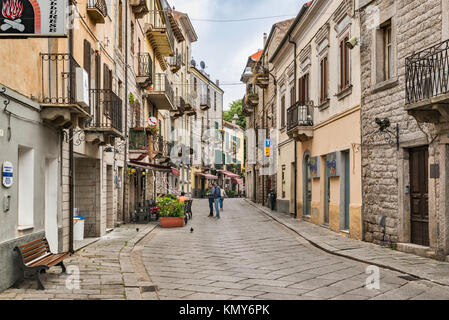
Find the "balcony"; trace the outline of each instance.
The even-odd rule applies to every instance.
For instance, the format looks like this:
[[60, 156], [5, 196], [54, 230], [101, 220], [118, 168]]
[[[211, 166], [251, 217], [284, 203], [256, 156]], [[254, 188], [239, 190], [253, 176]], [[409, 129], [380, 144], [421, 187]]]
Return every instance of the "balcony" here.
[[209, 110], [211, 107], [211, 99], [210, 94], [202, 94], [200, 100], [200, 106], [201, 110], [206, 111], [204, 110]]
[[150, 144], [150, 138], [149, 131], [146, 130], [142, 128], [141, 129], [135, 128], [134, 129], [130, 129], [129, 134], [129, 150], [147, 151]]
[[92, 110], [92, 119], [88, 120], [85, 125], [86, 137], [86, 142], [97, 143], [110, 143], [110, 139], [123, 137], [122, 122], [122, 101], [111, 89], [90, 89], [90, 98]]
[[170, 58], [170, 63], [169, 61], [171, 71], [174, 73], [175, 73], [181, 69], [182, 65], [182, 58], [180, 54], [178, 54]]
[[449, 121], [449, 39], [432, 47], [417, 53], [410, 57], [406, 58], [406, 100], [405, 109], [420, 122], [436, 123]]
[[313, 112], [312, 108], [301, 102], [297, 102], [287, 110], [287, 133], [290, 138], [294, 138], [295, 140], [303, 142], [313, 138]]
[[261, 72], [255, 75], [255, 84], [259, 87], [263, 89], [268, 88], [269, 84], [269, 72], [268, 70], [264, 68]]
[[89, 0], [87, 6], [87, 13], [88, 15], [92, 20], [95, 24], [104, 24], [106, 16], [108, 15], [106, 1], [104, 0]]
[[197, 109], [196, 94], [190, 94], [187, 96], [186, 107], [186, 114], [189, 116], [193, 116], [197, 114]]
[[168, 80], [165, 74], [158, 73], [153, 75], [153, 83], [149, 90], [149, 99], [158, 109], [163, 110], [174, 110], [174, 93], [173, 89]]
[[183, 116], [186, 110], [186, 106], [185, 101], [181, 96], [177, 96], [175, 99], [175, 107], [174, 114], [171, 116], [175, 119], [177, 119]]
[[159, 136], [153, 136], [153, 153], [155, 157], [156, 158], [164, 160], [169, 159], [171, 154], [171, 150], [173, 149], [174, 144], [171, 142], [166, 141], [163, 137], [158, 135]]
[[41, 53], [41, 93], [40, 102], [42, 107], [41, 116], [44, 120], [53, 123], [53, 125], [66, 129], [73, 127], [75, 125], [79, 125], [82, 127], [86, 119], [90, 117], [88, 86], [88, 81], [87, 74], [83, 73], [84, 69], [82, 69], [73, 57], [68, 54], [60, 53], [51, 54], [49, 53]]
[[149, 10], [147, 4], [147, 0], [129, 0], [129, 4], [132, 8], [132, 10], [136, 18], [137, 19], [141, 19], [145, 14], [149, 13]]
[[152, 69], [153, 63], [151, 57], [149, 53], [141, 53], [137, 55], [137, 63], [138, 65], [137, 70], [136, 81], [140, 88], [145, 88], [149, 87], [152, 83]]
[[149, 41], [154, 49], [156, 57], [165, 71], [167, 67], [164, 57], [173, 56], [174, 54], [174, 36], [173, 31], [168, 19], [166, 11], [162, 10], [153, 10], [149, 12], [149, 22], [145, 24], [144, 30], [147, 37]]
[[249, 108], [246, 102], [247, 99], [246, 96], [242, 99], [242, 114], [247, 117], [251, 116], [251, 115], [253, 112], [253, 108]]
[[258, 106], [259, 102], [259, 94], [254, 92], [247, 94], [247, 98], [246, 101], [249, 108], [253, 107], [253, 108]]

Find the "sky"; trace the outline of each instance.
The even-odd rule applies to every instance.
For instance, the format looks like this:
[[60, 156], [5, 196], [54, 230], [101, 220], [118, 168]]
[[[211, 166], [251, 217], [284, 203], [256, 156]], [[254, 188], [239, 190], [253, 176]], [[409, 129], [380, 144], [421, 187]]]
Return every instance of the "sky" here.
[[[263, 48], [263, 32], [269, 33], [273, 24], [296, 16], [305, 1], [301, 0], [168, 0], [169, 4], [177, 10], [188, 14], [198, 36], [198, 41], [192, 45], [192, 56], [199, 66], [200, 61], [206, 62], [206, 71], [210, 76], [212, 81], [220, 80], [220, 87], [225, 91], [224, 98], [224, 110], [228, 109], [231, 102], [243, 98], [245, 91], [245, 86], [239, 82], [249, 56]], [[274, 18], [237, 22], [220, 22], [198, 21], [199, 20], [237, 20], [251, 18], [273, 17], [274, 16], [282, 16]], [[240, 85], [228, 85], [238, 83]]]

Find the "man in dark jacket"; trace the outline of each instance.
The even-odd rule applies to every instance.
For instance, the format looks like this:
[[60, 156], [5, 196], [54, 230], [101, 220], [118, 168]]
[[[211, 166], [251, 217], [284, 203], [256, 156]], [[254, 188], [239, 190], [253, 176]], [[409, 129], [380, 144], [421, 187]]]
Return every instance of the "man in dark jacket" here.
[[217, 183], [215, 183], [214, 190], [214, 200], [216, 212], [216, 218], [219, 219], [220, 219], [220, 211], [219, 204], [221, 197], [221, 190]]
[[215, 189], [212, 184], [209, 184], [209, 194], [208, 192], [209, 206], [210, 210], [209, 217], [213, 217], [213, 211], [214, 199]]

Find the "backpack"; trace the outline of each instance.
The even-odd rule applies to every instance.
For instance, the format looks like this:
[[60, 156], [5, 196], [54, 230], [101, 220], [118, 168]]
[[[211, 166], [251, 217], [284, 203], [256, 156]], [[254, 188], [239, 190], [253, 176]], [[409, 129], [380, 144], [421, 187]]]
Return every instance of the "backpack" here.
[[218, 185], [215, 189], [214, 196], [216, 198], [220, 198], [221, 196], [221, 191], [219, 186]]

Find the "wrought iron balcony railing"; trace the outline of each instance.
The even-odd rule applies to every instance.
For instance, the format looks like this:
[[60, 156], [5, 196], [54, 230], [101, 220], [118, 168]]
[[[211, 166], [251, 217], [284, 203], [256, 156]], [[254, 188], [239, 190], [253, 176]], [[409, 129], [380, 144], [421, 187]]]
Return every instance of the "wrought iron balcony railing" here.
[[406, 58], [406, 104], [414, 104], [430, 98], [445, 94], [449, 94], [449, 39], [432, 47], [416, 53], [410, 57]]
[[169, 62], [172, 72], [177, 72], [181, 67], [182, 62], [182, 58], [180, 54], [177, 54], [177, 55], [170, 57]]
[[167, 14], [165, 10], [150, 10], [148, 14], [149, 15], [149, 19], [150, 31], [159, 31], [166, 32], [171, 48], [174, 48], [174, 34]]
[[148, 148], [148, 134], [149, 133], [144, 130], [142, 130], [130, 129], [129, 134], [129, 150], [147, 150]]
[[97, 23], [104, 23], [104, 18], [108, 15], [106, 1], [104, 0], [89, 0], [87, 6], [87, 12], [93, 20]]
[[111, 89], [90, 89], [90, 104], [92, 108], [92, 119], [86, 123], [86, 128], [96, 129], [102, 131], [108, 131], [111, 129], [116, 129], [121, 135], [122, 131], [122, 101]]
[[299, 126], [313, 126], [314, 122], [313, 121], [313, 111], [311, 107], [307, 106], [307, 104], [303, 102], [297, 102], [287, 110], [287, 131]]
[[175, 106], [178, 111], [178, 112], [183, 113], [186, 111], [186, 103], [183, 97], [179, 96], [178, 95], [175, 99]]
[[173, 149], [174, 144], [175, 143], [166, 141], [162, 136], [158, 135], [153, 137], [153, 151], [160, 156], [165, 157], [170, 157], [171, 153], [172, 148]]
[[165, 93], [172, 104], [174, 103], [174, 91], [166, 75], [162, 73], [155, 73], [153, 79], [153, 89], [150, 93], [155, 93], [159, 94], [161, 93]]
[[[52, 54], [48, 53], [41, 53], [41, 85], [42, 85], [40, 102], [45, 105], [73, 105], [77, 104], [76, 93], [77, 83], [83, 80], [76, 78], [76, 69], [80, 67], [74, 58], [68, 54], [62, 53], [56, 53]], [[89, 106], [83, 106], [83, 108], [87, 113], [91, 113]]]
[[200, 105], [202, 110], [205, 110], [210, 108], [211, 106], [211, 99], [210, 94], [202, 94], [200, 98]]
[[140, 85], [145, 87], [149, 86], [152, 82], [152, 71], [153, 63], [151, 57], [149, 53], [141, 53], [137, 55], [137, 60], [138, 65], [137, 70], [137, 80]]

